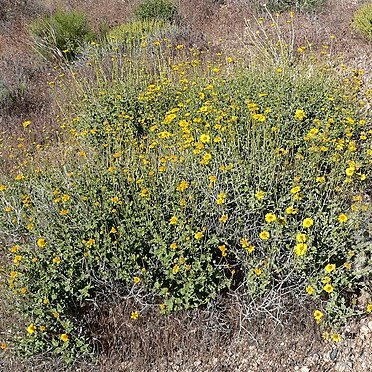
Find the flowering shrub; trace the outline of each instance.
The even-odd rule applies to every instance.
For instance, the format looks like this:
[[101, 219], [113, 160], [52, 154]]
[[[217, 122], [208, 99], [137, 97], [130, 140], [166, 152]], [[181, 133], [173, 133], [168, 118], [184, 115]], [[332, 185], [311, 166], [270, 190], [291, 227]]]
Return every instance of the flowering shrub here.
[[[17, 298], [15, 305], [24, 318], [24, 327], [16, 341], [17, 348], [26, 355], [52, 349], [69, 360], [89, 350], [89, 334], [84, 321], [90, 305], [100, 293], [109, 293], [111, 288], [156, 305], [162, 313], [202, 306], [231, 290], [258, 301], [270, 293], [280, 298], [284, 289], [302, 302], [313, 301], [317, 307], [313, 317], [322, 327], [337, 330], [349, 317], [364, 313], [371, 308], [360, 306], [355, 299], [362, 290], [368, 291], [371, 246], [368, 228], [370, 175], [372, 162], [371, 127], [364, 116], [360, 100], [361, 72], [341, 76], [328, 67], [316, 69], [300, 65], [273, 67], [247, 66], [234, 58], [219, 53], [205, 65], [193, 49], [189, 59], [182, 45], [176, 45], [173, 59], [163, 59], [155, 66], [147, 60], [146, 54], [128, 59], [114, 78], [108, 79], [98, 59], [88, 64], [96, 78], [75, 77], [79, 94], [70, 117], [61, 125], [71, 137], [69, 148], [79, 147], [61, 167], [39, 165], [3, 181], [0, 187], [0, 224], [10, 266], [5, 273], [8, 287]], [[139, 305], [128, 316], [134, 321], [142, 314]], [[157, 41], [154, 47], [161, 48], [168, 41]]]

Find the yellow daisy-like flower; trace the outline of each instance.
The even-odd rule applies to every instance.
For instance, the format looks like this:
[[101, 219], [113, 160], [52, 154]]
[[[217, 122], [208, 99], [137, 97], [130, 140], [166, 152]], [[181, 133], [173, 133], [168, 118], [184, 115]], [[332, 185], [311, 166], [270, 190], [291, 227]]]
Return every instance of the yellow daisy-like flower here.
[[140, 277], [136, 276], [134, 278], [133, 276], [133, 281], [136, 285], [137, 284], [141, 281]]
[[219, 219], [219, 222], [222, 223], [226, 223], [228, 219], [228, 215], [226, 214], [222, 215]]
[[271, 213], [267, 213], [265, 216], [265, 221], [269, 223], [274, 222], [277, 218], [275, 214]]
[[220, 250], [223, 257], [227, 256], [227, 249], [226, 245], [220, 245], [222, 246], [218, 246], [219, 251]]
[[169, 221], [169, 224], [174, 225], [176, 225], [178, 222], [178, 218], [176, 216], [172, 216]]
[[327, 264], [325, 268], [325, 270], [328, 274], [329, 273], [335, 270], [336, 266], [335, 264]]
[[199, 239], [203, 238], [204, 235], [203, 232], [198, 232], [196, 234], [195, 232], [194, 238], [197, 240], [201, 240]]
[[313, 226], [314, 222], [313, 219], [309, 218], [305, 218], [303, 221], [303, 227], [306, 228], [311, 228], [309, 227]]
[[372, 313], [372, 303], [370, 303], [367, 305], [366, 312], [368, 313]]
[[4, 341], [3, 343], [1, 343], [0, 347], [2, 350], [6, 350], [7, 349], [7, 345]]
[[262, 274], [262, 270], [261, 269], [257, 267], [257, 269], [256, 267], [254, 271], [257, 276], [261, 275]]
[[36, 331], [36, 327], [35, 325], [31, 323], [27, 328], [27, 332], [30, 334], [32, 334]]
[[260, 231], [259, 237], [263, 240], [268, 240], [270, 237], [270, 233], [267, 231], [262, 231], [261, 233]]
[[296, 233], [296, 241], [299, 243], [304, 243], [306, 242], [308, 238], [306, 234], [302, 233], [298, 233], [297, 235]]
[[319, 310], [315, 310], [313, 314], [314, 318], [318, 324], [321, 321], [324, 316], [324, 314]]
[[60, 339], [64, 342], [67, 342], [69, 340], [69, 336], [66, 334], [64, 333], [60, 335]]
[[291, 214], [297, 214], [298, 210], [299, 209], [297, 209], [292, 206], [288, 206], [290, 207], [286, 208], [286, 214], [290, 215]]
[[184, 180], [183, 179], [177, 187], [176, 190], [181, 192], [185, 191], [188, 187], [189, 185], [187, 181]]
[[338, 221], [341, 223], [345, 223], [348, 219], [348, 217], [344, 214], [340, 214], [338, 217]]
[[255, 192], [255, 195], [256, 199], [260, 201], [265, 197], [266, 193], [264, 191], [260, 190], [259, 190]]
[[46, 242], [44, 238], [39, 238], [37, 241], [37, 246], [40, 248], [44, 248], [46, 246]]
[[299, 243], [295, 246], [294, 251], [294, 253], [298, 256], [300, 257], [305, 255], [307, 251], [308, 247], [307, 244], [303, 243]]
[[302, 121], [306, 116], [305, 111], [302, 109], [297, 109], [294, 116], [296, 120]]
[[323, 287], [324, 291], [327, 291], [325, 292], [329, 293], [333, 292], [334, 288], [330, 283], [328, 283]]
[[355, 168], [351, 167], [350, 167], [345, 170], [345, 174], [349, 177], [350, 177], [354, 174], [355, 170]]
[[313, 294], [315, 290], [314, 289], [314, 288], [310, 285], [306, 287], [306, 292], [310, 295], [312, 295]]
[[220, 205], [225, 203], [226, 199], [226, 194], [222, 192], [221, 194], [220, 192], [217, 196], [217, 200], [216, 203]]
[[336, 342], [340, 342], [341, 340], [341, 335], [337, 333], [331, 333], [330, 337], [332, 341]]
[[296, 186], [294, 187], [289, 191], [293, 194], [295, 194], [301, 191], [301, 187], [300, 186]]
[[209, 143], [210, 141], [210, 135], [206, 134], [202, 134], [200, 137], [200, 142], [205, 143]]
[[0, 184], [0, 191], [5, 191], [7, 188], [7, 186], [2, 184]]
[[134, 311], [132, 312], [131, 313], [130, 317], [133, 321], [134, 320], [138, 319], [139, 316], [139, 312], [138, 311]]
[[178, 273], [180, 269], [179, 265], [177, 264], [175, 264], [172, 269], [172, 272], [174, 275]]

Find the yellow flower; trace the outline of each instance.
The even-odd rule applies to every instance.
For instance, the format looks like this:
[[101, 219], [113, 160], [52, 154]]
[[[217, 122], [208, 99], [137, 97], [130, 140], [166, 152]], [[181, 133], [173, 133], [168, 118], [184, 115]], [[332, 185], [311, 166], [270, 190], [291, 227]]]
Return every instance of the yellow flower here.
[[297, 109], [294, 116], [296, 120], [302, 121], [306, 116], [305, 111], [301, 109]]
[[5, 191], [7, 188], [7, 186], [2, 184], [0, 184], [0, 191]]
[[39, 327], [40, 331], [44, 332], [45, 330], [46, 332], [46, 326], [41, 326]]
[[70, 196], [66, 194], [63, 194], [61, 198], [63, 202], [66, 202], [70, 200]]
[[328, 283], [322, 288], [328, 293], [329, 293], [333, 292], [334, 288], [333, 287], [330, 283]]
[[228, 218], [228, 216], [229, 215], [225, 214], [223, 215], [219, 218], [219, 222], [222, 223], [223, 223], [227, 222]]
[[0, 347], [2, 350], [6, 350], [7, 348], [7, 344], [3, 342], [4, 343], [1, 343]]
[[145, 188], [143, 188], [140, 193], [141, 197], [146, 198], [148, 198], [150, 194], [149, 190]]
[[366, 312], [368, 313], [372, 313], [372, 303], [370, 303], [367, 305]]
[[133, 320], [134, 320], [138, 319], [139, 315], [139, 312], [138, 311], [135, 311], [131, 312], [131, 314], [130, 318]]
[[260, 231], [259, 237], [263, 240], [268, 240], [270, 237], [270, 233], [267, 231], [262, 231], [261, 233]]
[[19, 266], [21, 259], [22, 261], [22, 256], [18, 255], [15, 256], [13, 261], [16, 266]]
[[217, 196], [217, 200], [216, 203], [220, 205], [225, 203], [226, 199], [226, 194], [222, 192], [221, 194], [220, 192]]
[[300, 186], [296, 186], [294, 187], [289, 191], [293, 194], [297, 194], [296, 193], [300, 192], [301, 188]]
[[183, 179], [177, 187], [176, 190], [181, 192], [185, 191], [188, 187], [189, 185], [187, 181], [184, 180]]
[[218, 246], [218, 248], [221, 252], [223, 257], [227, 256], [227, 252], [226, 254], [227, 249], [226, 245], [220, 245], [222, 246]]
[[296, 241], [299, 243], [304, 243], [306, 242], [308, 238], [306, 234], [302, 233], [298, 233], [297, 235], [296, 233]]
[[269, 223], [273, 222], [277, 219], [276, 215], [272, 213], [269, 213], [265, 215], [265, 221]]
[[348, 219], [348, 217], [344, 214], [340, 214], [338, 217], [338, 221], [341, 223], [345, 223]]
[[320, 176], [316, 177], [316, 182], [319, 183], [324, 183], [325, 181], [325, 177], [323, 176]]
[[211, 183], [216, 182], [217, 178], [216, 176], [212, 175], [210, 175], [209, 178], [209, 180]]
[[58, 256], [57, 256], [53, 258], [52, 261], [52, 262], [56, 264], [60, 264], [61, 260], [62, 259]]
[[209, 143], [210, 141], [210, 135], [206, 134], [202, 134], [200, 137], [200, 142], [205, 143]]
[[314, 222], [313, 219], [309, 218], [305, 218], [303, 221], [303, 227], [306, 228], [311, 228], [309, 227], [313, 226]]
[[176, 216], [172, 216], [169, 221], [169, 224], [174, 225], [176, 225], [178, 222], [178, 218]]
[[46, 244], [46, 242], [44, 238], [39, 238], [37, 241], [37, 246], [41, 248], [44, 248]]
[[294, 253], [298, 256], [300, 257], [305, 255], [307, 251], [308, 247], [307, 244], [303, 243], [299, 243], [295, 246], [294, 251]]
[[326, 277], [323, 277], [322, 281], [325, 285], [326, 284], [331, 282], [331, 278], [329, 276], [324, 276]]
[[32, 334], [36, 331], [36, 327], [35, 325], [31, 323], [27, 328], [27, 332], [30, 334]]
[[324, 316], [324, 314], [319, 310], [315, 310], [313, 314], [314, 317], [317, 322], [318, 324]]
[[67, 215], [69, 212], [70, 211], [66, 209], [62, 209], [60, 212], [60, 215]]
[[69, 336], [66, 334], [64, 333], [60, 335], [60, 339], [64, 342], [67, 342], [69, 340]]
[[335, 264], [327, 264], [325, 268], [325, 270], [328, 274], [329, 273], [335, 270], [336, 266]]
[[256, 267], [254, 271], [257, 276], [261, 275], [262, 274], [262, 270], [261, 269], [257, 267], [257, 269]]
[[14, 178], [18, 181], [23, 180], [25, 178], [23, 174], [19, 174]]
[[257, 190], [259, 191], [256, 191], [255, 196], [257, 200], [261, 201], [264, 197], [267, 194], [263, 191], [261, 190]]
[[351, 167], [350, 167], [346, 169], [345, 172], [348, 177], [350, 177], [354, 174], [355, 170], [355, 168]]
[[198, 232], [196, 233], [195, 233], [194, 237], [196, 240], [200, 240], [204, 235], [203, 232]]
[[309, 286], [306, 287], [306, 292], [310, 295], [312, 295], [314, 292], [315, 291], [313, 287], [309, 285]]
[[27, 120], [28, 121], [24, 121], [22, 124], [24, 128], [25, 129], [31, 125], [33, 123], [31, 121]]
[[95, 243], [95, 239], [91, 238], [86, 242], [87, 247], [88, 246], [93, 246]]
[[286, 208], [286, 214], [297, 214], [298, 210], [299, 209], [297, 209], [292, 206], [288, 206], [290, 207]]
[[205, 153], [203, 156], [202, 160], [199, 162], [202, 164], [208, 164], [211, 159], [212, 159], [212, 155], [209, 153]]
[[136, 276], [133, 278], [134, 283], [137, 284], [141, 281], [140, 277]]
[[332, 340], [332, 341], [337, 342], [341, 341], [341, 335], [337, 333], [331, 333], [331, 336], [330, 336]]
[[170, 246], [171, 249], [174, 250], [177, 248], [177, 243], [173, 242]]

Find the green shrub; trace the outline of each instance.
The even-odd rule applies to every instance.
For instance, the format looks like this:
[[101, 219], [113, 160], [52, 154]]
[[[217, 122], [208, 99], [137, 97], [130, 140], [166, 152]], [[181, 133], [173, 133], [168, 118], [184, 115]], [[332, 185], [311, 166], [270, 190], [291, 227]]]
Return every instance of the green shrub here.
[[303, 11], [311, 11], [319, 9], [324, 4], [326, 0], [270, 0], [264, 3], [268, 10], [275, 11], [285, 11], [291, 9], [297, 9]]
[[[225, 76], [219, 67], [211, 65], [205, 75], [195, 75], [195, 58], [192, 63], [183, 62], [172, 68], [172, 75], [165, 67], [156, 78], [142, 70], [140, 84], [134, 82], [132, 73], [118, 82], [93, 87], [80, 97], [80, 107], [67, 129], [80, 141], [80, 150], [63, 167], [35, 168], [34, 172], [19, 175], [0, 186], [0, 223], [3, 241], [7, 242], [9, 261], [13, 263], [4, 274], [9, 288], [19, 299], [14, 303], [26, 322], [16, 341], [19, 352], [27, 355], [53, 349], [68, 361], [91, 350], [84, 322], [89, 306], [100, 293], [109, 294], [110, 288], [159, 305], [160, 312], [199, 307], [234, 289], [257, 301], [269, 294], [280, 300], [283, 291], [289, 291], [301, 302], [314, 300], [319, 309], [315, 316], [319, 323], [337, 328], [350, 317], [367, 311], [357, 306], [355, 298], [361, 290], [367, 289], [371, 268], [367, 258], [372, 250], [366, 224], [369, 212], [365, 191], [370, 181], [372, 147], [353, 92], [361, 81], [356, 75], [352, 84], [342, 86], [332, 73], [311, 72], [302, 66], [290, 70], [243, 68]], [[127, 315], [135, 320], [141, 311], [140, 305]]]
[[165, 21], [172, 22], [176, 20], [178, 12], [176, 6], [172, 0], [144, 0], [139, 4], [135, 10], [135, 16], [139, 19], [143, 20], [154, 19], [159, 19]]
[[371, 41], [372, 41], [372, 3], [367, 3], [362, 6], [354, 13], [352, 25], [354, 29], [360, 33], [366, 38]]
[[94, 38], [94, 35], [89, 26], [87, 17], [84, 13], [76, 11], [57, 11], [54, 15], [41, 19], [37, 19], [28, 27], [34, 42], [36, 50], [45, 58], [51, 60], [64, 58], [70, 61], [75, 58], [78, 51], [82, 44]]

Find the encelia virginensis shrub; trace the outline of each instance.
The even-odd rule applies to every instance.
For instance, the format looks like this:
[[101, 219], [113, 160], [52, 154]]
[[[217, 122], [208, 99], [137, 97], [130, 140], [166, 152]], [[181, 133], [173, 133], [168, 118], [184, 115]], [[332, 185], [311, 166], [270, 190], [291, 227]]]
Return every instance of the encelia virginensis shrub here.
[[[297, 302], [312, 302], [317, 308], [313, 317], [325, 329], [337, 330], [350, 317], [372, 311], [372, 305], [361, 307], [356, 300], [360, 291], [369, 291], [371, 243], [367, 223], [371, 212], [368, 205], [372, 154], [369, 125], [360, 107], [361, 76], [358, 71], [343, 80], [329, 67], [315, 68], [302, 65], [254, 67], [219, 53], [206, 67], [196, 52], [188, 59], [182, 46], [176, 45], [174, 59], [146, 58], [146, 48], [142, 60], [127, 58], [115, 74], [106, 77], [102, 58], [85, 65], [92, 71], [68, 76], [66, 83], [75, 81], [76, 97], [62, 126], [72, 138], [65, 146], [66, 153], [78, 146], [61, 166], [39, 163], [0, 182], [0, 231], [10, 265], [2, 275], [23, 325], [11, 343], [23, 356], [52, 350], [70, 362], [91, 349], [91, 343], [85, 321], [86, 312], [103, 292], [107, 297], [113, 291], [131, 295], [136, 302], [129, 316], [135, 321], [142, 315], [141, 302], [156, 305], [161, 313], [202, 307], [231, 291], [257, 302], [269, 293], [280, 299], [283, 294], [294, 296]], [[155, 46], [169, 50], [166, 41]], [[111, 64], [119, 60], [110, 54]], [[65, 88], [71, 94], [73, 85]]]

